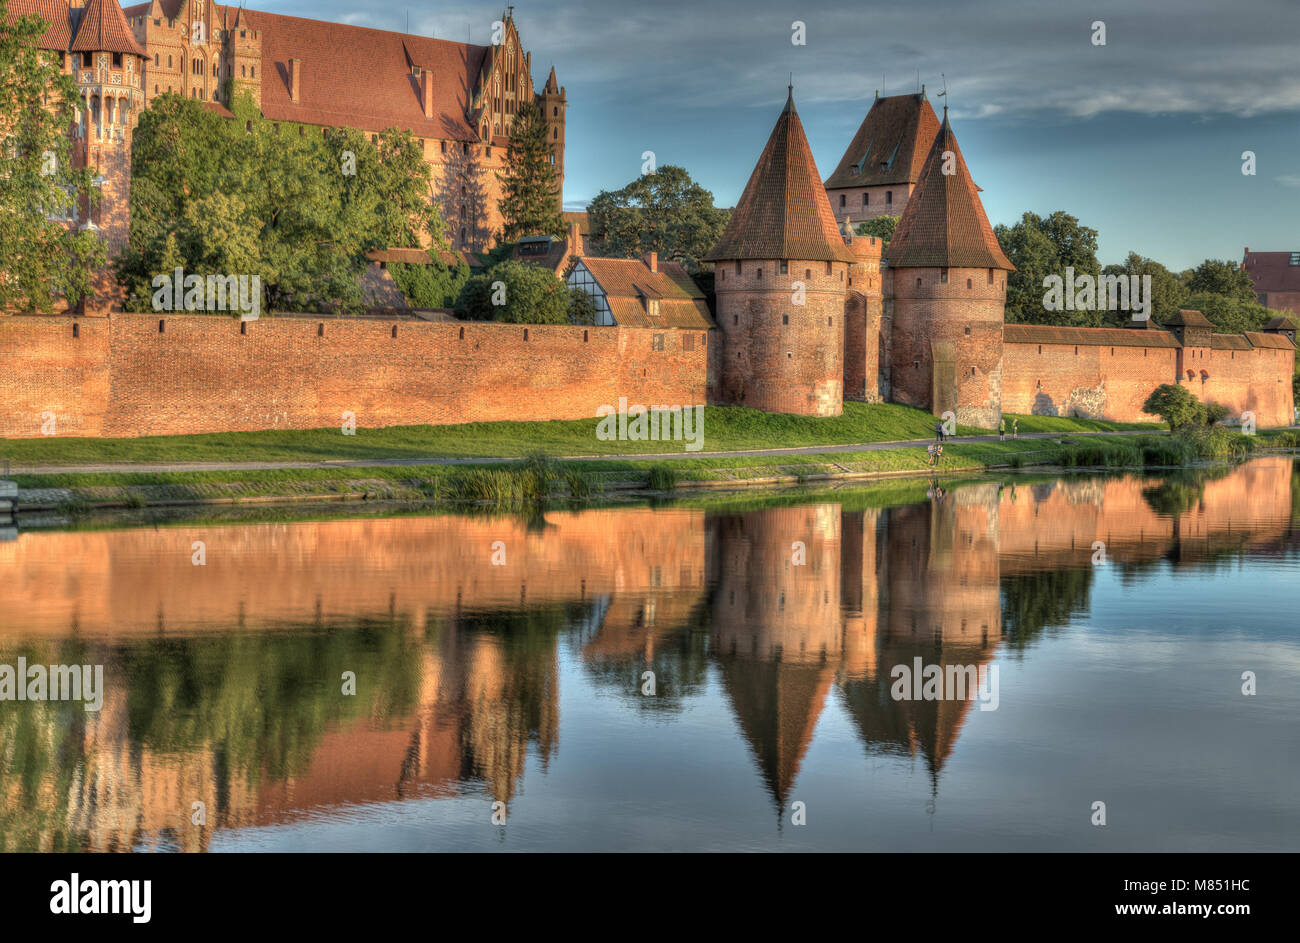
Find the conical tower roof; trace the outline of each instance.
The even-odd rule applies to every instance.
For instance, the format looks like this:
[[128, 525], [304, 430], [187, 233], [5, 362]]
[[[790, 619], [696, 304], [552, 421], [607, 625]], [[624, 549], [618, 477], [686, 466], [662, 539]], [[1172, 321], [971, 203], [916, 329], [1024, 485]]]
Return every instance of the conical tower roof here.
[[80, 21], [71, 51], [102, 52], [114, 52], [146, 57], [145, 51], [136, 40], [128, 26], [118, 0], [89, 0]]
[[554, 93], [559, 91], [559, 88], [554, 66], [552, 66], [547, 80], [544, 87], [544, 91], [550, 93]]
[[[982, 206], [978, 193], [951, 128], [945, 107], [943, 123], [927, 157], [914, 191], [909, 198], [895, 233], [886, 252], [890, 267], [943, 267], [994, 268], [1012, 272], [1015, 268], [1002, 251]], [[953, 156], [950, 175], [943, 173], [944, 155], [950, 151]]]
[[843, 242], [792, 98], [792, 90], [742, 195], [719, 242], [704, 258], [710, 261], [752, 259], [786, 259], [854, 262], [855, 258]]

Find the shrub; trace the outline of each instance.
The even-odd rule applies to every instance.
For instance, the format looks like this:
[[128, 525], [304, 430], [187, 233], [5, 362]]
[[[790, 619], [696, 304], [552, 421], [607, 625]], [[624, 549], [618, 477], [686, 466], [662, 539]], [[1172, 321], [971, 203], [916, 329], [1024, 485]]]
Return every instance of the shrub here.
[[1143, 405], [1143, 411], [1151, 415], [1158, 415], [1169, 425], [1171, 430], [1197, 422], [1201, 412], [1200, 405], [1196, 397], [1185, 388], [1176, 384], [1162, 384], [1153, 391]]
[[1230, 415], [1230, 411], [1228, 407], [1222, 404], [1214, 402], [1207, 402], [1203, 405], [1204, 419], [1204, 424], [1208, 426], [1212, 426], [1222, 422]]
[[678, 476], [675, 469], [667, 465], [655, 465], [649, 471], [647, 485], [651, 490], [666, 491], [672, 490], [676, 487]]

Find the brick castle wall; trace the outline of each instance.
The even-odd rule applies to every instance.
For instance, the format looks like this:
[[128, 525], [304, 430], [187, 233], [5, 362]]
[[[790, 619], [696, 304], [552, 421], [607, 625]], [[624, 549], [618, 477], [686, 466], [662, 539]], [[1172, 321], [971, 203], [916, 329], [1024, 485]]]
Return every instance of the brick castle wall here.
[[[107, 318], [9, 317], [0, 319], [0, 355], [10, 367], [0, 383], [6, 408], [0, 413], [0, 436], [31, 437], [42, 434], [43, 414], [54, 413], [58, 435], [121, 437], [285, 428], [340, 428], [344, 412], [354, 413], [357, 428], [484, 421], [592, 418], [600, 405], [617, 406], [622, 395], [633, 405], [694, 405], [706, 402], [707, 362], [715, 340], [704, 332], [469, 322], [428, 323], [279, 317], [247, 322], [245, 335], [236, 319], [203, 315], [126, 314]], [[696, 334], [693, 350], [684, 349], [685, 333]]]
[[[1294, 350], [1259, 348], [1237, 351], [1204, 349], [1205, 357], [1186, 361], [1196, 367], [1194, 380], [1178, 375], [1178, 348], [1125, 347], [1121, 346], [1006, 343], [1003, 349], [1003, 410], [1010, 413], [1104, 418], [1119, 421], [1159, 421], [1141, 410], [1148, 395], [1160, 384], [1179, 382], [1204, 401], [1223, 403], [1238, 418], [1243, 410], [1252, 410], [1260, 427], [1291, 424], [1293, 407], [1290, 382]], [[1201, 363], [1209, 378], [1201, 381]]]

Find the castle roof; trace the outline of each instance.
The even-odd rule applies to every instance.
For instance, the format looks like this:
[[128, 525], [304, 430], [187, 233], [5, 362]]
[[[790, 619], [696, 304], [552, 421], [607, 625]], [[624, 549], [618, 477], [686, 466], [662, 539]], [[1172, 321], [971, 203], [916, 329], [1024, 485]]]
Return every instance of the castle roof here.
[[1166, 320], [1166, 325], [1213, 328], [1213, 324], [1201, 311], [1186, 309], [1179, 309], [1177, 313]]
[[1132, 330], [1125, 328], [1096, 328], [1018, 323], [1006, 323], [1003, 329], [1003, 339], [1005, 343], [1159, 348], [1177, 348], [1181, 346], [1175, 337], [1166, 330]]
[[1264, 330], [1297, 330], [1296, 322], [1288, 316], [1277, 316], [1270, 319]]
[[7, 19], [12, 22], [23, 16], [32, 15], [39, 17], [46, 23], [47, 29], [39, 41], [39, 47], [43, 49], [66, 52], [72, 44], [72, 26], [70, 9], [67, 0], [9, 0], [7, 7]]
[[841, 237], [792, 98], [792, 90], [720, 240], [706, 256], [705, 260], [776, 259], [853, 262], [855, 258], [845, 245]]
[[548, 93], [555, 93], [559, 91], [559, 87], [554, 67], [552, 66], [548, 77], [544, 86], [544, 91]]
[[[582, 257], [578, 262], [586, 267], [605, 294], [616, 324], [626, 327], [657, 327], [707, 330], [715, 326], [709, 313], [704, 293], [679, 263], [658, 261], [657, 272], [652, 272], [644, 260], [592, 257]], [[647, 312], [643, 299], [657, 299], [660, 314], [653, 316]]]
[[[927, 156], [915, 189], [909, 198], [886, 254], [891, 267], [943, 267], [994, 268], [1012, 272], [1015, 268], [1002, 251], [982, 206], [978, 193], [951, 128], [946, 107], [943, 123]], [[953, 174], [944, 174], [945, 154], [953, 154]]]
[[89, 0], [82, 13], [75, 36], [70, 47], [71, 51], [100, 52], [113, 52], [134, 55], [145, 58], [147, 54], [137, 41], [127, 24], [123, 11], [117, 0]]
[[834, 171], [824, 184], [827, 189], [909, 183], [917, 182], [925, 159], [940, 128], [939, 121], [923, 92], [876, 98]]
[[1300, 252], [1287, 251], [1271, 252], [1252, 252], [1247, 249], [1244, 254], [1243, 265], [1257, 292], [1300, 291]]

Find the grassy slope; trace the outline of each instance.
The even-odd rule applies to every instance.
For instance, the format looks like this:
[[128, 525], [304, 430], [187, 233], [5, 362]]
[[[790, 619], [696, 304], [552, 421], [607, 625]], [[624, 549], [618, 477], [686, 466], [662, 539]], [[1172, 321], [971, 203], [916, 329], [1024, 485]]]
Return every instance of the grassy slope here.
[[[252, 461], [305, 461], [448, 457], [516, 457], [538, 449], [553, 455], [628, 454], [681, 451], [682, 442], [599, 441], [595, 434], [597, 419], [571, 421], [478, 423], [450, 426], [414, 426], [379, 429], [358, 428], [355, 436], [344, 436], [340, 430], [290, 430], [118, 439], [66, 438], [59, 437], [7, 440], [0, 444], [0, 455], [19, 465], [151, 462]], [[704, 420], [704, 449], [708, 451], [801, 447], [930, 438], [933, 434], [935, 418], [926, 412], [898, 405], [846, 403], [841, 417], [821, 418], [771, 414], [740, 407], [707, 407]], [[1045, 417], [1020, 417], [1020, 431], [1099, 431], [1143, 426]], [[959, 434], [975, 434], [988, 431], [959, 426]]]

